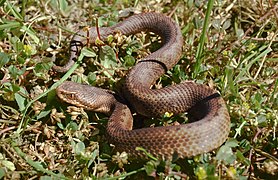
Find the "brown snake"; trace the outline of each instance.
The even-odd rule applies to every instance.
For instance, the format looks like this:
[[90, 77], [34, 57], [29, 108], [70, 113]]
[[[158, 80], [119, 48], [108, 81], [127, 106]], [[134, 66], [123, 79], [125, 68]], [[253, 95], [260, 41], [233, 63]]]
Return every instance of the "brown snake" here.
[[[158, 157], [171, 158], [174, 154], [180, 157], [188, 157], [210, 151], [218, 147], [227, 139], [230, 128], [230, 118], [224, 100], [215, 91], [204, 85], [186, 81], [179, 84], [172, 85], [161, 89], [151, 89], [152, 86], [160, 76], [170, 69], [178, 62], [182, 52], [183, 40], [179, 26], [168, 17], [157, 13], [141, 13], [143, 14], [134, 15], [119, 23], [113, 26], [99, 29], [101, 38], [103, 40], [109, 35], [119, 32], [122, 34], [129, 35], [137, 33], [141, 31], [151, 31], [158, 35], [162, 38], [162, 47], [149, 55], [135, 65], [130, 71], [126, 78], [124, 89], [124, 98], [132, 107], [138, 113], [150, 117], [158, 117], [164, 115], [166, 112], [176, 114], [188, 111], [189, 117], [193, 117], [194, 121], [190, 123], [179, 125], [137, 129], [132, 130], [133, 124], [133, 119], [132, 114], [129, 108], [126, 104], [119, 101], [115, 94], [111, 91], [72, 82], [65, 82], [57, 88], [56, 92], [59, 98], [66, 102], [92, 111], [105, 113], [111, 116], [110, 117], [107, 127], [108, 138], [118, 151], [125, 151], [136, 156], [143, 156], [142, 151], [135, 150], [136, 147], [141, 147], [145, 149], [150, 153]], [[71, 44], [71, 54], [69, 62], [64, 67], [54, 66], [55, 71], [65, 72], [72, 66], [82, 46], [88, 41], [88, 31], [81, 31], [73, 37]], [[89, 38], [91, 42], [95, 42], [97, 35], [96, 27], [89, 30]]]

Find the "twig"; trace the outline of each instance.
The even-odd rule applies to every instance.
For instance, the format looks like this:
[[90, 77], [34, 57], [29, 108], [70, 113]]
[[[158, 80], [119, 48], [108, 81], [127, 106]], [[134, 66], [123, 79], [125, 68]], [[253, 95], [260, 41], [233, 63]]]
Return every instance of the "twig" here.
[[0, 131], [0, 136], [6, 132], [12, 130], [16, 128], [18, 126], [13, 126], [6, 128]]
[[97, 35], [99, 39], [100, 41], [101, 39], [99, 28], [98, 18], [96, 18], [96, 25]]
[[8, 120], [0, 119], [0, 123], [13, 124], [17, 124], [17, 122], [15, 121]]
[[263, 38], [253, 37], [247, 36], [243, 38], [246, 39], [257, 41], [267, 41], [278, 42], [278, 40], [276, 40], [272, 39], [274, 40], [270, 39]]
[[272, 160], [277, 162], [278, 164], [278, 159], [274, 156], [268, 153], [256, 148], [254, 148], [255, 151], [260, 154], [270, 159], [272, 159]]

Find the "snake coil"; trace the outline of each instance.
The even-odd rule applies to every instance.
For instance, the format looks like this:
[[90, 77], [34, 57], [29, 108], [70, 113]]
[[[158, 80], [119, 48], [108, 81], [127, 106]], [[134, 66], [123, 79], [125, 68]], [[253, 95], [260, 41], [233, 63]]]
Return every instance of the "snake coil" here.
[[[162, 47], [138, 62], [130, 71], [126, 78], [124, 89], [124, 97], [136, 112], [145, 116], [152, 117], [158, 117], [164, 115], [166, 112], [176, 114], [188, 111], [189, 116], [199, 120], [186, 124], [172, 126], [136, 129], [132, 130], [133, 122], [132, 114], [128, 106], [115, 98], [115, 94], [110, 91], [98, 88], [67, 81], [60, 85], [56, 90], [58, 97], [64, 101], [84, 108], [88, 110], [105, 113], [110, 116], [107, 128], [107, 132], [110, 142], [116, 145], [116, 149], [120, 151], [125, 151], [135, 156], [143, 156], [143, 152], [134, 150], [137, 147], [141, 147], [157, 157], [170, 158], [175, 154], [181, 157], [188, 157], [210, 151], [220, 146], [227, 139], [230, 128], [230, 118], [223, 98], [215, 91], [204, 85], [188, 81], [158, 89], [151, 89], [151, 87], [160, 76], [170, 69], [178, 62], [182, 52], [183, 40], [179, 26], [168, 17], [161, 14], [151, 12], [134, 15], [113, 26], [99, 29], [101, 38], [104, 39], [109, 35], [118, 32], [122, 34], [129, 35], [144, 31], [151, 31], [158, 35], [162, 38]], [[70, 61], [64, 67], [54, 66], [55, 71], [66, 72], [73, 64], [78, 55], [79, 47], [75, 43], [85, 44], [87, 40], [87, 31], [79, 31], [72, 40]], [[95, 42], [97, 35], [96, 27], [89, 30], [89, 40]]]

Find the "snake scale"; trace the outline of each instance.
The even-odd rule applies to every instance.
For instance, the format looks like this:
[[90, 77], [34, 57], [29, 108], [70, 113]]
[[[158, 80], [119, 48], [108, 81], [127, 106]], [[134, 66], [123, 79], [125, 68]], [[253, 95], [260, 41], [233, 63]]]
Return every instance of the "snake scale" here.
[[[183, 158], [192, 156], [213, 150], [225, 142], [228, 136], [230, 128], [230, 118], [224, 101], [216, 91], [204, 85], [188, 81], [158, 89], [151, 88], [158, 78], [171, 68], [178, 62], [181, 55], [183, 43], [183, 38], [179, 27], [171, 18], [159, 13], [150, 12], [131, 16], [123, 21], [112, 26], [99, 28], [99, 33], [102, 40], [106, 39], [108, 35], [119, 33], [127, 35], [131, 35], [143, 31], [152, 32], [160, 36], [162, 40], [162, 47], [141, 60], [131, 69], [126, 78], [123, 90], [123, 96], [136, 112], [148, 117], [156, 117], [163, 116], [166, 112], [176, 114], [187, 112], [189, 117], [193, 117], [194, 121], [186, 124], [157, 127], [150, 127], [139, 129], [133, 129], [133, 119], [131, 110], [126, 104], [119, 101], [116, 94], [111, 91], [67, 81], [61, 84], [56, 91], [59, 98], [66, 102], [92, 111], [105, 113], [110, 116], [107, 126], [107, 130], [108, 140], [116, 146], [116, 150], [121, 151], [125, 151], [136, 157], [143, 156], [143, 152], [135, 150], [136, 147], [141, 147], [157, 157], [170, 158], [174, 155]], [[54, 66], [54, 70], [61, 72], [67, 71], [73, 64], [77, 57], [81, 47], [89, 41], [94, 42], [98, 36], [97, 29], [94, 27], [87, 31], [81, 31], [76, 34], [71, 41], [70, 58], [67, 64], [63, 66]]]

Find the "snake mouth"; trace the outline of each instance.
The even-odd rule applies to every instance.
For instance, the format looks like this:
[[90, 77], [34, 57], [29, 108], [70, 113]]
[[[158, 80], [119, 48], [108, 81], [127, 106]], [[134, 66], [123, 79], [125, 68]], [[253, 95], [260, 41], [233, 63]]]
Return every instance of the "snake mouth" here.
[[81, 107], [82, 106], [82, 102], [81, 104], [78, 99], [77, 92], [71, 91], [70, 91], [68, 87], [73, 87], [73, 83], [67, 82], [65, 82], [59, 86], [56, 90], [56, 93], [59, 98], [63, 101], [70, 104]]
[[73, 92], [69, 92], [63, 91], [62, 90], [58, 92], [57, 95], [60, 99], [67, 103], [72, 104], [76, 106], [80, 106], [78, 107], [82, 106], [82, 104], [78, 102], [76, 95], [77, 94]]

